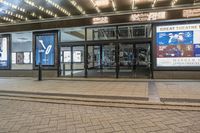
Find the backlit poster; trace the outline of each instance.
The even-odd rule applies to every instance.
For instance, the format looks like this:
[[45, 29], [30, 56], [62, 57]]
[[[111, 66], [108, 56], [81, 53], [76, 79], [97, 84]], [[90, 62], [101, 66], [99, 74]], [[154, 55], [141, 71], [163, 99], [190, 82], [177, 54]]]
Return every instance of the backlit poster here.
[[184, 25], [179, 25], [161, 26], [157, 26], [156, 29], [156, 50], [157, 56], [156, 54], [157, 67], [187, 67], [187, 66], [191, 67], [195, 67], [200, 66], [200, 24], [186, 24]]
[[73, 54], [73, 62], [81, 62], [81, 51], [74, 51]]
[[[55, 38], [54, 34], [45, 34], [43, 35], [36, 35], [36, 65], [39, 65], [40, 61], [41, 61], [42, 65], [54, 65], [55, 53]], [[40, 51], [41, 53], [41, 60], [40, 58]]]
[[8, 60], [8, 38], [6, 37], [0, 37], [0, 68], [7, 67], [8, 67], [9, 62], [8, 64], [9, 61]]
[[24, 64], [28, 64], [31, 63], [31, 52], [24, 52]]
[[64, 51], [64, 62], [71, 62], [71, 51]]

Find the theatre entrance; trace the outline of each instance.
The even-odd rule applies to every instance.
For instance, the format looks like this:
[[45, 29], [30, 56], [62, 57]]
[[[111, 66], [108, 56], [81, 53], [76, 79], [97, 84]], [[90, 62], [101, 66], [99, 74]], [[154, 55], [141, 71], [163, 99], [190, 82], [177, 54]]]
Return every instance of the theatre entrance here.
[[108, 77], [127, 78], [149, 78], [151, 77], [150, 58], [150, 44], [148, 43], [136, 44], [138, 43], [107, 43], [105, 44], [100, 44], [88, 45], [87, 47], [87, 51], [88, 55], [87, 56], [87, 77]]

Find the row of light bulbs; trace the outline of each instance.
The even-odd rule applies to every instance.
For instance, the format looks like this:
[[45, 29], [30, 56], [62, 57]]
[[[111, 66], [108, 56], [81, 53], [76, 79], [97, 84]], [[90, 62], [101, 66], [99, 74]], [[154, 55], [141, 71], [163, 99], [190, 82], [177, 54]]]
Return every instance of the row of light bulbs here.
[[26, 20], [28, 20], [28, 18], [23, 16], [23, 15], [13, 13], [12, 11], [4, 10], [3, 11], [4, 13], [15, 17], [19, 19]]
[[51, 0], [47, 0], [45, 1], [49, 3], [59, 10], [65, 14], [69, 16], [71, 16], [71, 13], [56, 3]]
[[44, 7], [36, 5], [32, 0], [24, 0], [24, 2], [31, 6], [36, 8], [43, 12], [44, 12], [49, 15], [51, 16], [58, 17], [56, 16], [58, 15], [53, 12], [49, 10], [44, 8]]
[[74, 0], [69, 0], [70, 3], [82, 14], [86, 14], [86, 13], [80, 5], [78, 5], [78, 3]]
[[15, 22], [14, 20], [8, 17], [3, 16], [5, 17], [0, 17], [0, 19], [5, 20], [3, 21]]

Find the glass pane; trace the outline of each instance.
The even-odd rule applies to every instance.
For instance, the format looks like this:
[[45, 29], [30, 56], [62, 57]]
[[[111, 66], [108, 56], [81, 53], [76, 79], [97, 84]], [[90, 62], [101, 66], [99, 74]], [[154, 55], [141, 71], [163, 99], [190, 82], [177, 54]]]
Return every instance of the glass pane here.
[[61, 42], [65, 42], [78, 41], [85, 41], [85, 28], [63, 28], [65, 29], [61, 29]]
[[136, 62], [135, 58], [135, 54], [136, 54], [134, 50], [134, 45], [132, 44], [120, 44], [119, 55], [119, 63], [120, 67], [119, 76], [122, 77], [131, 77], [133, 76], [133, 72], [135, 68], [135, 62]]
[[104, 27], [102, 28], [91, 28], [87, 29], [87, 40], [107, 40], [116, 39], [116, 27]]
[[73, 76], [83, 76], [85, 75], [84, 71], [85, 73], [84, 68], [84, 46], [74, 46], [73, 49]]
[[32, 61], [33, 63], [32, 58], [32, 32], [21, 32], [17, 33], [12, 33], [12, 69], [32, 69]]
[[61, 64], [60, 65], [61, 69], [60, 67], [61, 71], [61, 76], [71, 76], [71, 48], [69, 47], [61, 47], [61, 51], [60, 56], [61, 54], [60, 61]]

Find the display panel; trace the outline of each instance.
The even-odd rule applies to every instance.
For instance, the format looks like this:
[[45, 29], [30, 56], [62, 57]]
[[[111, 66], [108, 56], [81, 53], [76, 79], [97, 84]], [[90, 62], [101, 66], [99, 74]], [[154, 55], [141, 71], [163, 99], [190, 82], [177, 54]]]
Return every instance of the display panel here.
[[36, 65], [39, 65], [40, 61], [40, 51], [41, 53], [41, 61], [42, 65], [50, 66], [55, 64], [55, 39], [55, 35], [53, 34], [45, 34], [41, 35], [36, 35]]
[[64, 62], [68, 63], [71, 62], [71, 51], [64, 51]]
[[73, 62], [78, 62], [76, 63], [82, 62], [81, 57], [81, 51], [74, 51], [73, 54]]
[[8, 56], [9, 52], [8, 48], [9, 50], [8, 46], [9, 48], [8, 43], [8, 37], [0, 37], [0, 68], [8, 68], [9, 66], [9, 57]]
[[200, 24], [187, 24], [183, 25], [179, 25], [161, 26], [157, 26], [156, 29], [156, 57], [157, 67], [199, 67], [200, 65]]

